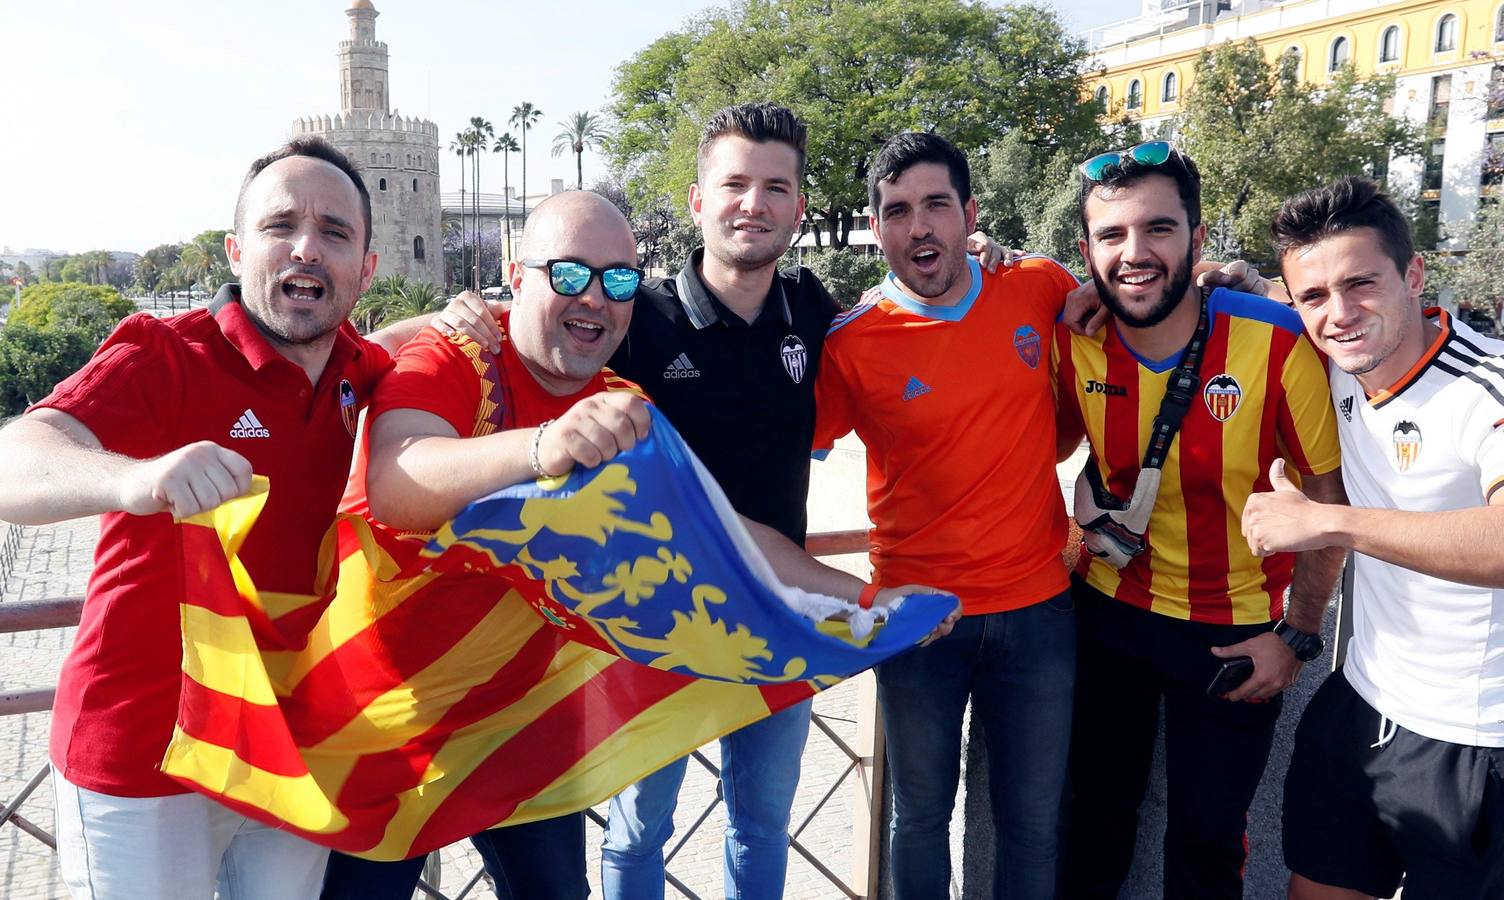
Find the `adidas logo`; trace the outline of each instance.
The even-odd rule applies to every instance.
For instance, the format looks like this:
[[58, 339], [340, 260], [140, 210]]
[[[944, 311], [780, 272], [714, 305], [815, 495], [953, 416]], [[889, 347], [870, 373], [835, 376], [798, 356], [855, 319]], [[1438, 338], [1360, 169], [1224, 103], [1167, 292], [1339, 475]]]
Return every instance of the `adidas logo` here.
[[263, 426], [252, 410], [248, 408], [231, 428], [229, 434], [230, 438], [270, 438], [270, 431]]
[[908, 401], [931, 392], [932, 388], [921, 381], [916, 377], [911, 376], [905, 388], [903, 395], [903, 400]]
[[1354, 399], [1351, 395], [1344, 398], [1340, 401], [1339, 408], [1345, 420], [1351, 423], [1352, 419], [1352, 411], [1354, 403]]
[[681, 352], [666, 368], [662, 375], [666, 379], [700, 378], [701, 373], [690, 361], [686, 353]]

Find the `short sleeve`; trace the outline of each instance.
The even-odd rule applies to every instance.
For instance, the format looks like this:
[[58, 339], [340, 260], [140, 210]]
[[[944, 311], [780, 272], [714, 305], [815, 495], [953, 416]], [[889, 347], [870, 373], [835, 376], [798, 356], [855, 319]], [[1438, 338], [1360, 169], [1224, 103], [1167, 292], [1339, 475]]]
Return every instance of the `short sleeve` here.
[[368, 398], [372, 397], [379, 382], [392, 368], [393, 358], [389, 351], [379, 344], [359, 337], [360, 347], [360, 354], [352, 367], [354, 374], [352, 380], [357, 382], [357, 396]]
[[473, 433], [480, 397], [480, 378], [477, 365], [482, 349], [467, 337], [457, 336], [452, 339], [426, 326], [392, 358], [391, 370], [377, 384], [370, 412], [372, 421], [385, 412], [396, 409], [416, 409], [439, 416], [451, 425], [459, 436], [468, 437]]
[[1340, 446], [1326, 369], [1314, 348], [1302, 332], [1284, 359], [1281, 376], [1282, 396], [1280, 401], [1277, 427], [1280, 440], [1291, 461], [1302, 474], [1313, 475], [1327, 474], [1339, 468], [1341, 460]]
[[[1485, 503], [1490, 503], [1504, 487], [1504, 418], [1498, 418], [1488, 429], [1479, 443], [1474, 456], [1479, 473], [1480, 485]], [[1500, 410], [1498, 405], [1491, 403], [1480, 404], [1480, 411], [1486, 410], [1490, 418], [1498, 417]]]
[[1057, 320], [1063, 312], [1067, 295], [1080, 284], [1073, 274], [1060, 263], [1052, 258], [1041, 256], [1032, 256], [1023, 258], [1017, 263], [1021, 268], [1037, 272], [1042, 276], [1044, 281], [1038, 302], [1050, 320]]
[[825, 343], [815, 389], [816, 403], [816, 418], [813, 445], [814, 455], [822, 460], [833, 448], [835, 440], [852, 431], [855, 426], [855, 412], [856, 408], [855, 387], [847, 372], [847, 367], [840, 351], [840, 343], [833, 344], [828, 338]]
[[167, 325], [143, 312], [125, 318], [81, 369], [66, 378], [30, 409], [50, 408], [69, 414], [84, 424], [108, 451], [138, 458], [148, 458], [174, 449], [182, 443], [180, 437], [184, 387], [187, 382], [186, 357], [181, 337]]

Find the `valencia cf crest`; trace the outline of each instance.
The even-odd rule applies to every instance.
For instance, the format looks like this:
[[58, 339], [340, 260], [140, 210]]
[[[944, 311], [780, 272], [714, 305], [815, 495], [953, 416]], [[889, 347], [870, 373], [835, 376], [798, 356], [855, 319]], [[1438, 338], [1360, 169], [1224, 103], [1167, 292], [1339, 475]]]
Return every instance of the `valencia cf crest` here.
[[796, 335], [788, 335], [783, 339], [780, 350], [782, 364], [790, 378], [797, 384], [802, 382], [807, 366], [807, 352], [804, 342]]
[[1422, 448], [1422, 435], [1417, 424], [1407, 420], [1402, 420], [1395, 425], [1393, 432], [1393, 442], [1399, 471], [1406, 472], [1416, 461]]
[[1017, 329], [1013, 337], [1013, 343], [1016, 351], [1024, 363], [1032, 369], [1037, 367], [1040, 361], [1042, 353], [1042, 344], [1040, 336], [1036, 330], [1030, 325], [1024, 325]]
[[339, 388], [339, 397], [341, 418], [350, 436], [355, 438], [358, 413], [357, 398], [352, 385], [349, 380], [341, 380]]
[[1237, 410], [1243, 395], [1243, 391], [1237, 380], [1230, 374], [1223, 373], [1212, 377], [1207, 381], [1204, 391], [1204, 397], [1209, 413], [1219, 421], [1224, 422]]

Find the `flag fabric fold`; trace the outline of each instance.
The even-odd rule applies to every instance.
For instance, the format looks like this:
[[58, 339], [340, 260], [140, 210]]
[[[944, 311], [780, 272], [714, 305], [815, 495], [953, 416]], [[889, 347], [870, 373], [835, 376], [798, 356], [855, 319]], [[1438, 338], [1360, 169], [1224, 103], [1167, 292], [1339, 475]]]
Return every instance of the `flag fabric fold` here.
[[473, 503], [432, 535], [399, 535], [360, 517], [342, 517], [324, 538], [321, 579], [334, 588], [314, 597], [259, 593], [236, 556], [270, 489], [260, 478], [249, 495], [185, 521], [184, 674], [178, 726], [162, 767], [180, 782], [261, 821], [280, 825], [321, 844], [374, 859], [399, 859], [426, 852], [490, 827], [536, 820], [588, 808], [707, 741], [777, 711], [915, 644], [950, 611], [949, 596], [911, 596], [885, 620], [815, 621], [848, 605], [781, 586], [716, 485], [657, 410], [648, 440], [603, 466], [504, 490]]

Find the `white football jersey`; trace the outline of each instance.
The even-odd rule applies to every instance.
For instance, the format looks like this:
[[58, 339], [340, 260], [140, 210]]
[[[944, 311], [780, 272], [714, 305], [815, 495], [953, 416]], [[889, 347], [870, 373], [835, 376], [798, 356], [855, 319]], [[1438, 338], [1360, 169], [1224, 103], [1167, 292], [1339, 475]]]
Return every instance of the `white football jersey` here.
[[[1352, 506], [1417, 511], [1440, 511], [1483, 506], [1504, 481], [1504, 341], [1484, 337], [1439, 309], [1429, 312], [1443, 331], [1414, 369], [1392, 387], [1369, 399], [1357, 379], [1329, 363], [1332, 400], [1337, 410], [1345, 486]], [[1355, 553], [1354, 632], [1343, 671], [1355, 690], [1379, 712], [1411, 731], [1433, 739], [1474, 746], [1504, 747], [1504, 592], [1449, 582]], [[1471, 553], [1466, 543], [1433, 548], [1436, 554]]]

